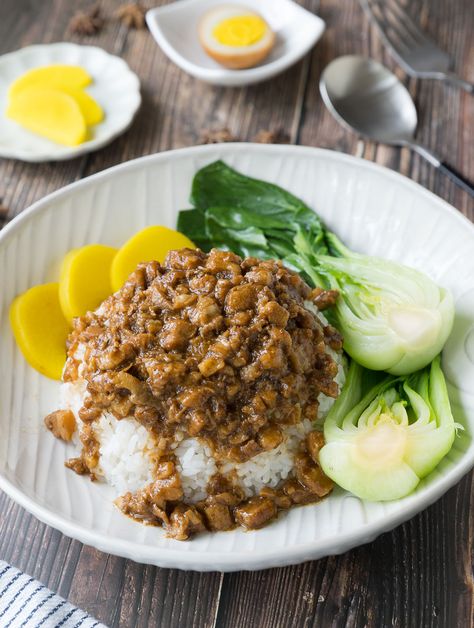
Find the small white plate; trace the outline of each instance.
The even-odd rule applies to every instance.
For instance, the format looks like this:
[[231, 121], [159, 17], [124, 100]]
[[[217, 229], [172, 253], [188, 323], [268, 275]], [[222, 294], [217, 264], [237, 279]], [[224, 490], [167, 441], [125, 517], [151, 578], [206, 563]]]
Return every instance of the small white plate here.
[[[0, 157], [12, 158], [30, 162], [52, 161], [70, 159], [98, 149], [109, 143], [129, 127], [141, 102], [139, 79], [122, 59], [109, 54], [100, 48], [69, 43], [30, 46], [0, 57]], [[103, 122], [91, 128], [92, 139], [74, 147], [63, 146], [28, 131], [5, 116], [8, 89], [12, 82], [30, 69], [51, 64], [63, 64], [78, 65], [84, 68], [93, 78], [93, 83], [86, 88], [88, 93], [95, 98], [106, 113]]]
[[[183, 569], [228, 571], [267, 568], [301, 562], [344, 551], [371, 540], [429, 506], [467, 473], [474, 463], [474, 226], [451, 206], [407, 178], [373, 163], [327, 150], [281, 145], [256, 145], [240, 143], [202, 146], [157, 154], [121, 164], [60, 189], [23, 212], [0, 232], [0, 488], [35, 516], [72, 537], [107, 552], [145, 563]], [[57, 280], [60, 262], [69, 249], [96, 242], [118, 247], [140, 228], [157, 223], [175, 228], [178, 210], [188, 207], [192, 177], [199, 168], [219, 158], [248, 175], [279, 184], [316, 209], [328, 228], [336, 232], [351, 249], [403, 262], [428, 273], [438, 283], [450, 289], [455, 299], [456, 317], [453, 332], [442, 355], [454, 416], [465, 428], [455, 440], [453, 448], [432, 473], [421, 481], [415, 492], [403, 499], [384, 503], [365, 502], [339, 489], [317, 504], [293, 509], [262, 530], [207, 533], [185, 543], [166, 537], [162, 529], [139, 524], [126, 517], [113, 505], [114, 493], [110, 486], [79, 476], [64, 467], [64, 461], [75, 454], [74, 446], [58, 441], [44, 426], [43, 417], [59, 407], [59, 383], [44, 377], [27, 365], [15, 343], [8, 321], [8, 308], [14, 297], [35, 284]]]
[[146, 18], [151, 33], [165, 54], [177, 65], [186, 72], [197, 78], [209, 83], [226, 86], [240, 86], [259, 82], [270, 78], [280, 73], [301, 59], [315, 44], [320, 38], [325, 29], [325, 23], [320, 18], [289, 0], [228, 0], [231, 4], [243, 6], [261, 14], [276, 34], [276, 43], [270, 55], [259, 65], [253, 68], [242, 70], [232, 70], [222, 67], [205, 53], [200, 44], [198, 37], [198, 23], [203, 14], [213, 7], [224, 4], [223, 0], [181, 0], [170, 5], [148, 11]]

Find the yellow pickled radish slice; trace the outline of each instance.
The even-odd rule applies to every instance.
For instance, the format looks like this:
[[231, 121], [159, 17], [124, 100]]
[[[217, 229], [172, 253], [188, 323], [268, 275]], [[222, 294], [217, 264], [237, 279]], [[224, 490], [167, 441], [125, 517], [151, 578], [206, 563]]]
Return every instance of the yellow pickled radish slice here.
[[70, 329], [61, 309], [59, 299], [59, 283], [49, 283], [36, 286], [15, 298], [10, 308], [10, 322], [16, 342], [27, 362], [38, 371], [50, 378], [60, 380], [66, 358], [66, 340]]
[[124, 244], [118, 252], [112, 263], [111, 272], [111, 279], [113, 291], [119, 290], [139, 263], [155, 260], [162, 263], [170, 250], [184, 248], [196, 248], [192, 241], [182, 234], [178, 232], [163, 226], [149, 226], [137, 233]]
[[28, 130], [38, 134], [58, 143], [69, 146], [75, 146], [87, 140], [87, 127], [84, 117], [78, 104], [72, 96], [51, 88], [30, 87], [24, 89], [12, 98], [7, 109], [7, 116]]
[[110, 277], [110, 272], [112, 261], [117, 252], [116, 248], [98, 244], [94, 244], [72, 250], [66, 255], [62, 263], [60, 274], [59, 297], [62, 310], [66, 318], [71, 322], [73, 318], [84, 315], [88, 311], [95, 310], [105, 298], [112, 294], [112, 289]]
[[92, 126], [101, 122], [104, 118], [104, 112], [100, 106], [88, 93], [81, 89], [77, 89], [69, 87], [63, 86], [60, 91], [69, 95], [77, 102], [84, 117], [86, 125]]
[[19, 93], [26, 88], [36, 86], [81, 89], [91, 84], [92, 80], [91, 76], [80, 66], [57, 64], [35, 68], [25, 73], [12, 83], [8, 92], [9, 98], [11, 98]]

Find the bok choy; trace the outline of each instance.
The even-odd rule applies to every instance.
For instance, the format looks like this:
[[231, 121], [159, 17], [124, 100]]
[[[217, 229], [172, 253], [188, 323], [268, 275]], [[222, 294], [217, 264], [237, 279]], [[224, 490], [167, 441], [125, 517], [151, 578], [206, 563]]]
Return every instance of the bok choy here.
[[353, 253], [342, 244], [334, 234], [327, 232], [326, 237], [332, 251], [341, 256], [335, 257], [319, 255], [316, 262], [319, 273], [324, 273], [329, 287], [339, 290], [342, 296], [335, 305], [339, 330], [343, 335], [347, 353], [365, 367], [376, 370], [385, 370], [394, 375], [408, 374], [426, 366], [442, 349], [452, 329], [454, 317], [454, 303], [450, 292], [438, 286], [425, 274], [409, 267], [391, 261]]
[[205, 251], [213, 247], [229, 249], [240, 255], [280, 259], [288, 266], [300, 273], [313, 286], [336, 289], [341, 293], [334, 311], [334, 322], [344, 336], [346, 352], [365, 367], [375, 370], [385, 370], [395, 375], [409, 374], [429, 364], [442, 348], [452, 329], [454, 314], [453, 299], [448, 291], [438, 286], [423, 273], [395, 262], [353, 253], [332, 233], [324, 227], [319, 217], [302, 201], [278, 186], [242, 175], [218, 160], [198, 171], [193, 180], [191, 199], [194, 209], [179, 212], [178, 228]]
[[386, 376], [383, 380], [369, 386], [367, 393], [367, 379], [375, 376], [352, 360], [344, 388], [326, 418], [324, 425], [325, 445], [320, 452], [319, 461], [324, 472], [339, 485], [362, 499], [377, 501], [398, 499], [411, 493], [423, 477], [430, 473], [451, 448], [459, 424], [454, 423], [445, 382], [438, 355], [430, 366], [409, 376], [400, 377]]

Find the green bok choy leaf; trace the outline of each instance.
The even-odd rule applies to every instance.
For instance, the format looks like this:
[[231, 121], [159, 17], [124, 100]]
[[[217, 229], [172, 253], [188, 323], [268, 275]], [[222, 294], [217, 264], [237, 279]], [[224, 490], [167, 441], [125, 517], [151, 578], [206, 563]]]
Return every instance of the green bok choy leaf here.
[[335, 308], [333, 321], [343, 334], [347, 353], [365, 367], [375, 370], [385, 370], [395, 375], [409, 374], [429, 364], [442, 348], [452, 329], [454, 314], [453, 299], [448, 291], [438, 286], [423, 273], [395, 262], [353, 253], [332, 233], [324, 227], [318, 215], [298, 198], [278, 186], [239, 174], [220, 160], [198, 170], [193, 181], [191, 199], [194, 209], [179, 212], [178, 228], [206, 252], [214, 247], [232, 250], [239, 255], [281, 259], [287, 266], [300, 273], [310, 285], [340, 290], [340, 297]]
[[431, 472], [452, 447], [458, 425], [454, 422], [439, 356], [429, 366], [409, 376], [399, 377], [388, 376], [365, 391], [368, 372], [353, 360], [350, 366], [347, 379], [342, 391], [325, 420], [324, 431], [326, 443], [320, 452], [319, 461], [324, 472], [340, 486], [361, 498], [373, 501], [382, 501], [402, 498], [414, 490], [422, 478]]

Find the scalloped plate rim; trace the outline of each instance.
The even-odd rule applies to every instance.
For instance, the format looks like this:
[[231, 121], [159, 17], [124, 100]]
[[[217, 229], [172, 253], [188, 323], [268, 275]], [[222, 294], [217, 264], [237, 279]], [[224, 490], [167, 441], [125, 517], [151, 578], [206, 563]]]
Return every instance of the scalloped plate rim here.
[[55, 42], [48, 44], [35, 44], [4, 54], [0, 56], [0, 63], [8, 62], [12, 58], [25, 56], [32, 50], [42, 51], [61, 47], [73, 49], [87, 49], [111, 58], [116, 62], [121, 62], [123, 74], [128, 76], [135, 84], [135, 100], [129, 110], [126, 118], [120, 127], [100, 139], [94, 139], [84, 142], [76, 147], [69, 147], [57, 145], [57, 152], [47, 152], [35, 154], [27, 150], [2, 148], [0, 144], [0, 158], [14, 159], [30, 163], [38, 163], [50, 161], [63, 161], [75, 158], [100, 149], [107, 145], [129, 129], [140, 107], [142, 101], [140, 89], [140, 81], [138, 77], [130, 68], [126, 61], [117, 55], [111, 54], [99, 46], [76, 44], [72, 42]]

